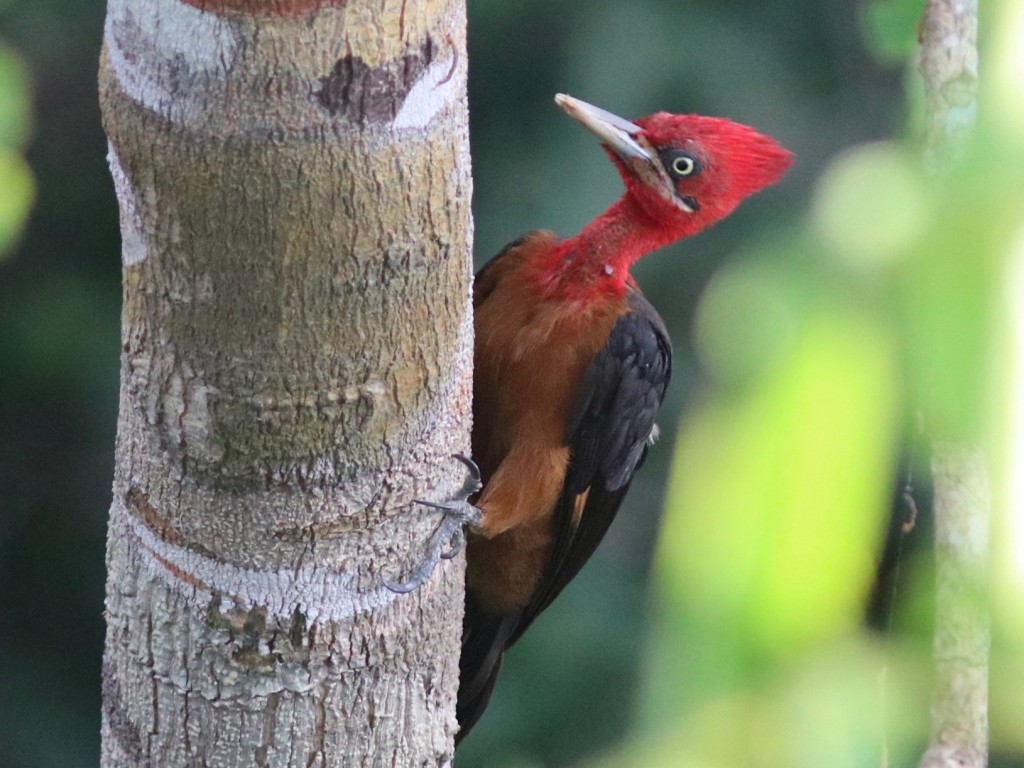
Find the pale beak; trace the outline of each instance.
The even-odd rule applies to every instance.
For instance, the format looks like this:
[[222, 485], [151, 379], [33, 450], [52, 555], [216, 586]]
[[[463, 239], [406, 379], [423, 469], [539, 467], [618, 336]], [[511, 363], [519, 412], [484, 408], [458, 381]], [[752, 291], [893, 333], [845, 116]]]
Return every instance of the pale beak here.
[[600, 108], [564, 94], [556, 94], [555, 99], [556, 104], [600, 139], [602, 143], [618, 156], [627, 170], [640, 182], [686, 213], [691, 214], [696, 210], [677, 192], [674, 184], [668, 176], [655, 151], [641, 134], [643, 129], [638, 125]]
[[642, 131], [641, 127], [605, 110], [565, 94], [556, 94], [555, 99], [556, 104], [572, 117], [593, 133], [606, 145], [625, 160], [642, 160], [653, 163], [657, 160], [650, 151], [639, 144], [633, 137]]

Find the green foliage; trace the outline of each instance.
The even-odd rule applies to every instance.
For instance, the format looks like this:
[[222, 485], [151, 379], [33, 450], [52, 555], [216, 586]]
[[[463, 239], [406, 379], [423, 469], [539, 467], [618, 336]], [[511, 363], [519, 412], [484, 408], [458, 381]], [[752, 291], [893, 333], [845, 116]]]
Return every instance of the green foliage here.
[[871, 0], [862, 7], [862, 22], [866, 42], [873, 54], [882, 61], [890, 63], [902, 63], [915, 54], [917, 42], [917, 28], [920, 21], [924, 3], [920, 0]]
[[34, 199], [34, 184], [31, 171], [21, 154], [28, 135], [29, 117], [29, 95], [26, 69], [18, 56], [8, 47], [0, 43], [0, 259], [6, 253], [21, 231]]
[[6, 147], [0, 147], [0, 203], [0, 259], [4, 255], [20, 233], [30, 210], [34, 196], [34, 184], [30, 169], [20, 154]]
[[[788, 350], [742, 394], [714, 397], [688, 419], [681, 433], [670, 490], [672, 507], [693, 512], [672, 516], [666, 523], [660, 556], [668, 607], [695, 613], [723, 633], [745, 637], [751, 655], [777, 655], [798, 651], [859, 622], [863, 596], [871, 579], [880, 521], [888, 498], [887, 484], [893, 462], [895, 381], [892, 343], [868, 314], [824, 303], [804, 316]], [[761, 320], [755, 314], [746, 314], [748, 322]]]
[[6, 45], [0, 44], [0, 146], [22, 148], [28, 137], [29, 129], [30, 99], [26, 67], [19, 57]]

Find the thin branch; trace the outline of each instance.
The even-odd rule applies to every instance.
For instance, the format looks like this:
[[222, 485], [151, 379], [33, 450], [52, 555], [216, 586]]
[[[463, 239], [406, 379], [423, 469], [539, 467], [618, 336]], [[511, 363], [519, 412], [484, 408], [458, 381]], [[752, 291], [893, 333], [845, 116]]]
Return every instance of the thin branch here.
[[[987, 576], [988, 534], [992, 498], [985, 454], [974, 446], [936, 441], [932, 451], [932, 469], [935, 483], [936, 601], [934, 648], [937, 684], [933, 695], [931, 743], [919, 763], [919, 768], [985, 768], [988, 755], [988, 656], [990, 640], [989, 620], [984, 598]], [[976, 118], [978, 66], [977, 40], [978, 0], [928, 0], [922, 23], [920, 68], [926, 91], [926, 130], [924, 160], [930, 171], [940, 172], [963, 155]]]
[[935, 483], [936, 601], [934, 652], [936, 667], [936, 686], [932, 703], [932, 740], [918, 768], [982, 768], [987, 764], [988, 744], [988, 679], [989, 621], [983, 593], [987, 578], [988, 531], [991, 496], [986, 459], [981, 451], [955, 444], [936, 443], [933, 447], [932, 469]]
[[930, 169], [938, 171], [963, 154], [969, 136], [975, 123], [977, 110], [978, 70], [977, 36], [978, 0], [928, 0], [921, 26], [920, 71], [924, 81], [926, 100], [926, 133], [925, 162]]

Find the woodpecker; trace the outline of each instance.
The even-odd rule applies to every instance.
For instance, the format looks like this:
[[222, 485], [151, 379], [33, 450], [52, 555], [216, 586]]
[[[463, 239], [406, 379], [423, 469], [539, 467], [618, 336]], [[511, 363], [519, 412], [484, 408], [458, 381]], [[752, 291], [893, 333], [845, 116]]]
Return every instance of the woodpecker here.
[[625, 194], [572, 238], [561, 240], [547, 230], [530, 233], [508, 245], [477, 273], [473, 296], [475, 323], [473, 455], [483, 488], [472, 501], [481, 514], [473, 520], [467, 540], [466, 608], [457, 709], [461, 741], [481, 715], [490, 697], [503, 655], [578, 572], [604, 536], [646, 454], [671, 373], [671, 346], [665, 325], [629, 274], [630, 265], [651, 251], [701, 231], [731, 213], [744, 198], [778, 181], [792, 163], [792, 155], [773, 139], [727, 119], [660, 112], [632, 121], [561, 93], [555, 103], [600, 139], [625, 184]]
[[655, 419], [671, 376], [671, 346], [665, 324], [629, 274], [630, 265], [651, 251], [701, 231], [728, 215], [744, 198], [778, 181], [792, 163], [792, 155], [773, 139], [727, 119], [660, 112], [632, 121], [561, 93], [555, 103], [599, 138], [625, 184], [625, 194], [572, 238], [561, 240], [548, 230], [529, 233], [508, 245], [476, 274], [473, 297], [475, 324], [473, 462], [463, 458], [471, 470], [459, 498], [444, 504], [429, 504], [444, 511], [445, 521], [431, 542], [431, 555], [407, 583], [388, 586], [402, 593], [418, 587], [441, 558], [456, 552], [464, 525], [468, 523], [466, 601], [457, 704], [458, 742], [466, 736], [487, 706], [504, 654], [585, 564], [607, 531], [656, 432]]

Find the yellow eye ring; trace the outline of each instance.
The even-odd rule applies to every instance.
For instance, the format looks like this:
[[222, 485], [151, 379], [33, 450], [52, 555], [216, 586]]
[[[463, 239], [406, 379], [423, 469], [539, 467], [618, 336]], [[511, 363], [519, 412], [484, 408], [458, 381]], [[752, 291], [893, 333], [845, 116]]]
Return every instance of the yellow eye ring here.
[[694, 159], [686, 155], [679, 155], [672, 160], [671, 167], [672, 172], [678, 176], [682, 177], [691, 175], [694, 171], [696, 166]]

